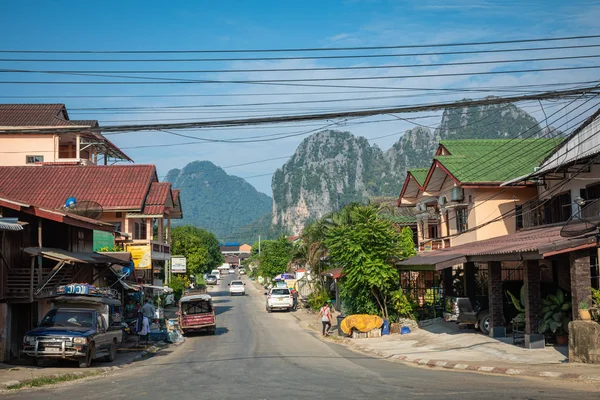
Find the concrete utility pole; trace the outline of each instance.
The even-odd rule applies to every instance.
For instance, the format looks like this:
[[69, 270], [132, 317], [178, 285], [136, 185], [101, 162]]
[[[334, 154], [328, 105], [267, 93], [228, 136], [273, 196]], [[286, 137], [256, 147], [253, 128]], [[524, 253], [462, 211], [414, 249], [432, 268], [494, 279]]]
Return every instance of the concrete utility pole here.
[[261, 237], [262, 236], [258, 235], [259, 246], [259, 250], [258, 251], [260, 257], [261, 249]]

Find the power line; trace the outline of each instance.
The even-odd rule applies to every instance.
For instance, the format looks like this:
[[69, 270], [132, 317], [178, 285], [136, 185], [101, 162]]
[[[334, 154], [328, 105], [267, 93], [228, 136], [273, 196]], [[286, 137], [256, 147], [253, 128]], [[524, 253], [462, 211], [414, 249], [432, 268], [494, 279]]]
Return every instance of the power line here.
[[600, 55], [585, 55], [521, 59], [501, 60], [473, 61], [467, 61], [440, 63], [412, 64], [394, 65], [360, 66], [326, 67], [294, 68], [270, 68], [248, 69], [221, 69], [199, 70], [34, 70], [12, 69], [0, 69], [0, 73], [28, 73], [77, 75], [84, 74], [145, 74], [149, 73], [158, 74], [224, 73], [253, 73], [276, 72], [295, 72], [318, 71], [368, 70], [412, 68], [437, 67], [481, 65], [513, 63], [536, 62], [566, 60], [600, 58]]
[[394, 45], [390, 46], [329, 47], [311, 48], [293, 48], [271, 49], [248, 49], [192, 50], [13, 50], [1, 49], [0, 53], [29, 53], [52, 54], [168, 54], [191, 53], [246, 53], [291, 52], [324, 51], [345, 51], [368, 50], [396, 49], [409, 48], [447, 47], [488, 45], [503, 44], [528, 43], [555, 41], [561, 41], [600, 38], [600, 35], [582, 35], [578, 36], [517, 39], [513, 40], [493, 41], [465, 42], [426, 44]]
[[[319, 78], [277, 79], [237, 80], [204, 80], [153, 77], [143, 77], [116, 75], [94, 74], [80, 73], [82, 74], [64, 74], [67, 75], [75, 75], [80, 76], [137, 79], [151, 79], [147, 81], [0, 81], [0, 84], [9, 84], [70, 85], [122, 85], [177, 84], [263, 84], [287, 86], [308, 86], [299, 84], [296, 82], [319, 82], [342, 81], [384, 80], [391, 79], [413, 79], [462, 76], [472, 76], [506, 74], [538, 72], [548, 72], [578, 70], [596, 69], [600, 68], [600, 65], [589, 65], [587, 66], [557, 67], [549, 68], [534, 68], [515, 70], [460, 72], [411, 75], [379, 76], [347, 77]], [[26, 70], [20, 72], [35, 73], [34, 71]], [[316, 85], [322, 87], [332, 87], [334, 86]]]
[[[593, 92], [598, 86], [589, 86], [587, 87], [528, 95], [497, 97], [474, 100], [467, 100], [459, 102], [446, 102], [387, 108], [381, 108], [369, 110], [329, 113], [322, 113], [295, 115], [227, 120], [217, 120], [201, 122], [159, 124], [117, 125], [94, 128], [86, 128], [86, 131], [96, 132], [128, 132], [173, 129], [185, 129], [224, 126], [256, 125], [319, 120], [328, 120], [341, 118], [364, 117], [385, 114], [390, 114], [416, 112], [487, 105], [510, 103], [532, 100], [541, 100], [565, 97], [565, 96], [587, 94]], [[21, 129], [20, 133], [34, 133], [42, 131], [46, 133], [66, 133], [81, 130], [77, 127], [71, 128], [43, 129]], [[0, 130], [0, 133], [15, 132], [11, 131]]]
[[404, 88], [390, 89], [386, 88], [378, 90], [327, 91], [311, 92], [277, 92], [261, 93], [257, 92], [247, 93], [222, 93], [200, 94], [166, 94], [144, 95], [53, 95], [40, 96], [38, 95], [32, 96], [4, 96], [0, 94], [0, 98], [9, 99], [42, 99], [65, 98], [165, 98], [226, 97], [246, 97], [269, 96], [311, 95], [313, 96], [320, 95], [356, 94], [377, 93], [396, 91], [443, 91], [466, 92], [515, 91], [510, 89], [517, 89], [527, 87], [550, 87], [568, 85], [590, 84], [596, 81], [579, 81], [577, 82], [549, 83], [530, 85], [508, 86], [497, 86], [474, 88], [434, 88], [416, 87], [412, 88], [408, 87]]
[[542, 47], [476, 50], [427, 52], [392, 54], [365, 54], [343, 55], [309, 56], [258, 57], [200, 58], [183, 58], [149, 59], [68, 59], [38, 58], [1, 58], [0, 62], [73, 62], [94, 63], [99, 62], [103, 63], [136, 62], [221, 62], [258, 61], [310, 60], [335, 59], [360, 59], [383, 58], [406, 57], [456, 55], [500, 53], [521, 52], [546, 51], [572, 49], [595, 48], [600, 46], [599, 44], [590, 44], [586, 45], [577, 45]]

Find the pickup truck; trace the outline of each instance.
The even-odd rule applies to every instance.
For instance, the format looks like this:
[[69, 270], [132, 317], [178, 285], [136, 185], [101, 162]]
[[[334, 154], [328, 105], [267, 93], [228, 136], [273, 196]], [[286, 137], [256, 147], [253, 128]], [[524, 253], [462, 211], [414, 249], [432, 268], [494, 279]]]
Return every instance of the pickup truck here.
[[93, 360], [101, 358], [107, 361], [114, 361], [116, 357], [116, 350], [122, 339], [122, 330], [119, 319], [113, 310], [121, 306], [120, 301], [111, 298], [88, 296], [60, 296], [54, 301], [53, 308], [44, 317], [38, 327], [26, 333], [23, 340], [23, 348], [22, 353], [33, 361], [34, 365], [38, 365], [41, 359], [65, 359], [77, 361], [80, 368], [86, 368], [90, 366]]

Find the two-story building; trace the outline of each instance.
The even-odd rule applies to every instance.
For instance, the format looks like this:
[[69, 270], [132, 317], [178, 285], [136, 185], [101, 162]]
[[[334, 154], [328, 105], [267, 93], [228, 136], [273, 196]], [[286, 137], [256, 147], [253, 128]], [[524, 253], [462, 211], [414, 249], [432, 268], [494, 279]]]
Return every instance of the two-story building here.
[[510, 188], [500, 187], [503, 182], [530, 172], [559, 144], [560, 140], [550, 139], [501, 139], [499, 140], [447, 140], [440, 143], [430, 168], [409, 170], [398, 200], [398, 207], [415, 207], [417, 211], [418, 243], [420, 250], [434, 250], [458, 245], [516, 232], [522, 222], [513, 215], [502, 218], [521, 206], [528, 200], [536, 196], [537, 190], [534, 182], [526, 182]]
[[[71, 213], [86, 212], [75, 207], [66, 207], [67, 199], [74, 198], [77, 204], [94, 204], [96, 220], [112, 224], [116, 231], [116, 244], [131, 252], [136, 266], [136, 277], [144, 283], [153, 284], [155, 279], [163, 279], [166, 263], [170, 263], [170, 234], [171, 220], [182, 218], [181, 206], [179, 192], [171, 189], [171, 184], [167, 182], [159, 182], [155, 165], [115, 165], [109, 166], [87, 165], [36, 165], [0, 167], [0, 192], [12, 198], [51, 209]], [[94, 240], [101, 240], [103, 245], [115, 243], [110, 235], [94, 232]]]
[[[106, 165], [121, 161], [133, 162], [126, 154], [99, 132], [89, 128], [98, 128], [98, 120], [70, 120], [64, 104], [0, 104], [0, 166], [35, 165], [52, 163], [90, 165], [102, 164]], [[62, 133], [53, 133], [55, 129], [68, 130]]]
[[[600, 171], [600, 109], [574, 131], [551, 152], [544, 157], [536, 167], [502, 184], [499, 190], [512, 190], [517, 187], [535, 185], [536, 195], [517, 204], [510, 213], [501, 212], [498, 221], [515, 227], [516, 231], [494, 237], [428, 252], [421, 252], [414, 257], [398, 262], [399, 268], [443, 272], [443, 278], [449, 285], [453, 285], [451, 270], [453, 266], [463, 265], [466, 271], [478, 271], [482, 273], [486, 294], [489, 298], [489, 332], [491, 336], [504, 336], [506, 323], [503, 311], [504, 298], [506, 294], [502, 284], [506, 265], [517, 265], [518, 275], [524, 289], [525, 326], [524, 345], [530, 348], [544, 348], [545, 336], [537, 331], [542, 315], [542, 286], [553, 285], [565, 291], [572, 304], [572, 318], [578, 319], [577, 309], [580, 301], [590, 301], [590, 287], [597, 288], [600, 284], [598, 275], [597, 238], [600, 221], [599, 193]], [[465, 274], [465, 286], [472, 286], [474, 275]], [[504, 163], [511, 164], [519, 161], [514, 159], [503, 159]], [[463, 295], [472, 296], [468, 288]], [[475, 225], [477, 231], [485, 225]], [[519, 151], [511, 146], [511, 152]]]

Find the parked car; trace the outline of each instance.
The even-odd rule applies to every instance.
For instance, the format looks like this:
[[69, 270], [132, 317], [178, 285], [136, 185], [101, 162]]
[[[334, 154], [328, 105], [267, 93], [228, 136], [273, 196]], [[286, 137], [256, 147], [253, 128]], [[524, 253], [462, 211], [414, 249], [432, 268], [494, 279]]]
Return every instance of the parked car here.
[[106, 361], [114, 362], [117, 352], [117, 346], [121, 343], [123, 332], [120, 318], [120, 314], [115, 313], [121, 306], [120, 301], [115, 298], [99, 296], [73, 295], [64, 295], [56, 298], [53, 302], [53, 308], [46, 314], [37, 328], [27, 332], [24, 337], [22, 354], [28, 357], [37, 365], [41, 359], [65, 359], [77, 361], [81, 368], [89, 368], [93, 360], [102, 358]]
[[213, 275], [217, 277], [217, 280], [221, 280], [221, 274], [219, 270], [217, 269], [215, 269], [211, 271], [210, 275]]
[[228, 271], [229, 274], [235, 274], [235, 270], [234, 268], [230, 268]]
[[293, 298], [292, 294], [288, 288], [276, 288], [278, 287], [270, 289], [268, 292], [263, 293], [267, 296], [266, 303], [266, 308], [267, 312], [271, 312], [275, 309], [285, 309], [291, 312], [293, 305]]
[[[490, 329], [489, 296], [479, 296], [465, 297], [447, 296], [444, 301], [444, 310], [443, 315], [445, 320], [449, 322], [454, 321], [459, 324], [466, 325], [473, 325], [484, 334], [489, 334]], [[503, 300], [503, 325], [509, 325], [518, 312], [508, 294], [508, 290], [519, 299], [520, 291], [523, 285], [523, 281], [504, 281], [502, 284]], [[550, 294], [555, 293], [557, 286], [552, 283], [547, 283], [543, 282], [541, 285], [542, 298]]]
[[240, 269], [239, 267], [238, 273], [239, 271], [239, 275], [245, 275], [246, 273], [245, 269], [242, 266]]
[[211, 274], [206, 277], [205, 282], [208, 285], [216, 285], [218, 284], [218, 280], [217, 276]]
[[231, 295], [237, 294], [241, 295], [245, 295], [245, 284], [240, 280], [234, 280], [228, 285], [229, 287], [230, 296]]

